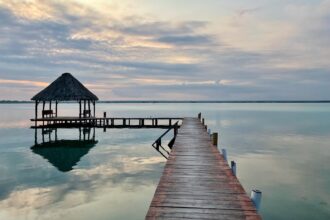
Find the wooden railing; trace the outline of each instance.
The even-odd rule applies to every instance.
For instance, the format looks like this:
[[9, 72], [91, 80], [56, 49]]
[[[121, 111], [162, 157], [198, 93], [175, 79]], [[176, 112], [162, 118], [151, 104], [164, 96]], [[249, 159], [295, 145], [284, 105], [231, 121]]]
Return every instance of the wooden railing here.
[[169, 132], [173, 129], [174, 129], [174, 135], [170, 142], [169, 142], [167, 146], [168, 146], [171, 150], [174, 144], [175, 140], [175, 139], [177, 135], [179, 124], [178, 126], [179, 121], [177, 121], [177, 122], [162, 134], [152, 145], [161, 155], [167, 159], [168, 159], [170, 152], [163, 147], [162, 144], [162, 138]]

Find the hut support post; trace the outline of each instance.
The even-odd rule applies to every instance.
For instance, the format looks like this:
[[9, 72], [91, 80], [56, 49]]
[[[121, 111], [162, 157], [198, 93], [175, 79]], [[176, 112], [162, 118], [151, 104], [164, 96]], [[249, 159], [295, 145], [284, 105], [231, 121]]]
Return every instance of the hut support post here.
[[93, 101], [93, 106], [94, 118], [95, 116], [95, 101]]
[[[42, 118], [44, 118], [44, 113], [45, 105], [45, 101], [43, 101], [43, 107], [42, 114]], [[42, 122], [44, 127], [44, 120]], [[44, 143], [44, 140], [43, 141]]]
[[81, 106], [81, 100], [79, 100], [79, 118], [81, 118], [82, 107]]
[[37, 126], [38, 110], [38, 102], [36, 99], [35, 104], [35, 126]]
[[[43, 101], [43, 106], [42, 110], [43, 112], [45, 108], [45, 101]], [[43, 117], [44, 119], [44, 115], [42, 111], [42, 119]]]
[[59, 116], [58, 115], [58, 102], [56, 99], [55, 106], [55, 117]]
[[88, 113], [89, 111], [88, 117], [91, 117], [91, 113], [90, 100], [88, 100]]
[[83, 114], [85, 118], [86, 103], [86, 100], [84, 100], [84, 107]]

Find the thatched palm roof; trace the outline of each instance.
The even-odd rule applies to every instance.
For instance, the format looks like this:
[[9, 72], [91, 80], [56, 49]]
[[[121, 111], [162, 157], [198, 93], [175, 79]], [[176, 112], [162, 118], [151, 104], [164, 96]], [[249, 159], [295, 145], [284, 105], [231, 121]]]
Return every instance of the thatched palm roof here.
[[98, 97], [95, 95], [90, 91], [81, 83], [74, 77], [69, 73], [63, 73], [62, 75], [53, 82], [47, 87], [33, 97], [31, 100], [42, 101], [49, 101], [54, 100], [63, 101], [86, 100], [98, 100]]

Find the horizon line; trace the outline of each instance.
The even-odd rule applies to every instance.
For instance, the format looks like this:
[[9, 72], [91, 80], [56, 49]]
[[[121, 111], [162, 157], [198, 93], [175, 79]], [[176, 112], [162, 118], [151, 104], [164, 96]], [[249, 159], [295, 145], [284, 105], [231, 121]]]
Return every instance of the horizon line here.
[[[330, 103], [330, 100], [99, 100], [98, 103]], [[28, 100], [0, 100], [0, 103], [6, 104], [7, 103], [34, 103], [34, 101]], [[74, 102], [76, 101], [63, 101], [63, 103], [68, 102], [66, 103]]]

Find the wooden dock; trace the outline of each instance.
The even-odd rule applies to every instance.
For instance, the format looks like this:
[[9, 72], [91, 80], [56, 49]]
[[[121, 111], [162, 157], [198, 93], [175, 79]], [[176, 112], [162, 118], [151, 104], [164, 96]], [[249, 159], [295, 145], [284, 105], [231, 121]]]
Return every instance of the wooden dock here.
[[182, 122], [183, 118], [175, 117], [177, 118], [165, 117], [159, 117], [139, 118], [129, 117], [131, 118], [119, 117], [47, 117], [43, 118], [31, 119], [32, 122], [35, 122], [35, 125], [30, 128], [66, 128], [85, 127], [108, 128], [162, 128], [166, 129], [172, 127], [178, 122], [178, 127]]
[[163, 173], [145, 219], [231, 219], [245, 219], [254, 220], [261, 219], [253, 204], [238, 180], [233, 174], [227, 163], [219, 152], [216, 146], [212, 145], [210, 137], [207, 133], [205, 127], [198, 118], [184, 118], [181, 126], [178, 132], [174, 145], [164, 169]]

